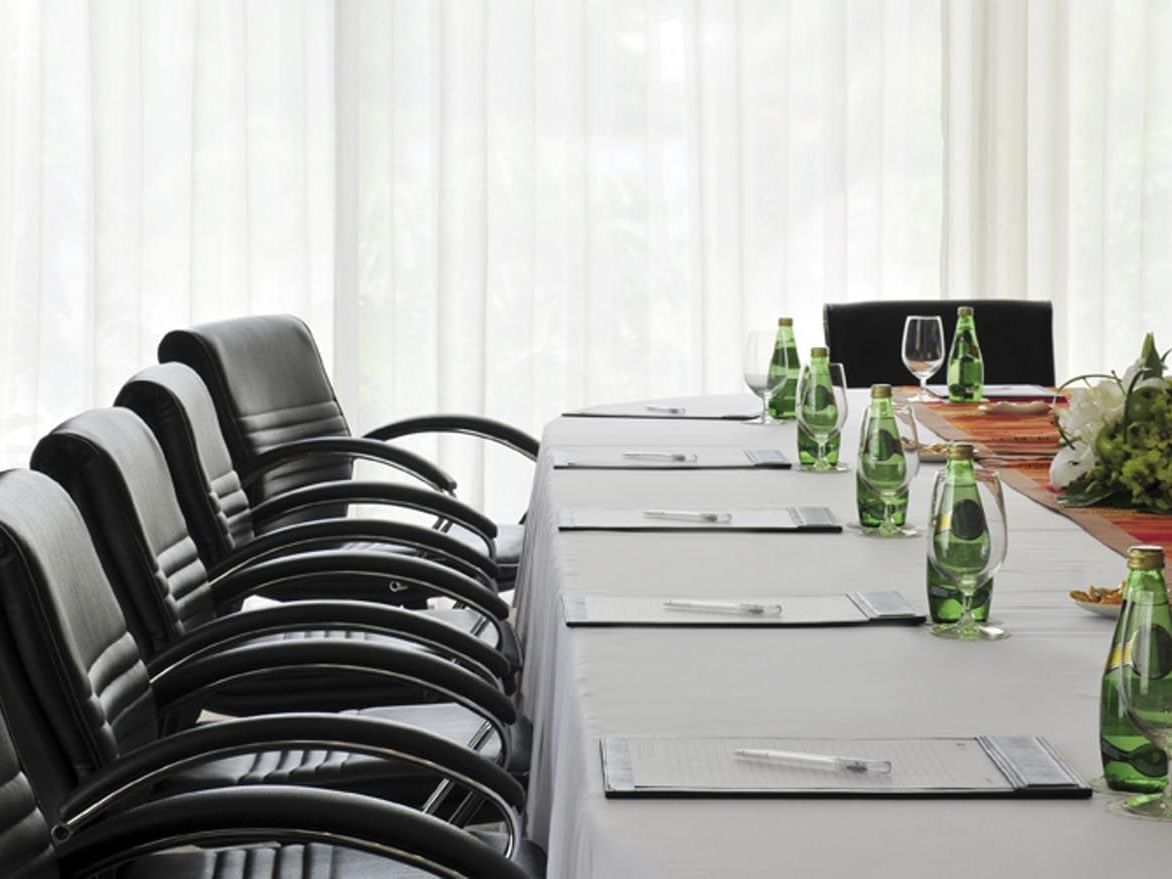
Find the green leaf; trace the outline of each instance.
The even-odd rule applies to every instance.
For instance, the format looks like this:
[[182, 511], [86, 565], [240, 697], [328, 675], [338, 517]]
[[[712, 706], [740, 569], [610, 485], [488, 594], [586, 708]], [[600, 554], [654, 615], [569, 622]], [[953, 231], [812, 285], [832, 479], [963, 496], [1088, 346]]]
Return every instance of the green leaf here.
[[1149, 332], [1145, 337], [1140, 356], [1146, 378], [1162, 378], [1164, 371], [1164, 363], [1156, 347], [1154, 339], [1154, 333]]
[[1059, 498], [1059, 504], [1064, 507], [1085, 507], [1103, 504], [1115, 499], [1111, 506], [1129, 506], [1127, 492], [1115, 486], [1094, 481], [1086, 474], [1070, 483], [1064, 495]]

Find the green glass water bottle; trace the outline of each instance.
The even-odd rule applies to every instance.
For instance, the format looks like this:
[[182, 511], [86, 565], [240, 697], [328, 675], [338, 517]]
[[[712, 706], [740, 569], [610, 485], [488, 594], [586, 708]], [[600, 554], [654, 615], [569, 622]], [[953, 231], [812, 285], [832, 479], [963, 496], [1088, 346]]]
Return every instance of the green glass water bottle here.
[[[810, 352], [809, 373], [809, 380], [815, 387], [815, 392], [820, 398], [830, 401], [823, 409], [826, 418], [837, 419], [837, 409], [834, 403], [833, 387], [830, 376], [829, 350], [825, 347], [813, 347]], [[817, 459], [818, 444], [815, 438], [799, 423], [797, 432], [799, 461], [802, 467], [813, 467]], [[827, 462], [834, 468], [838, 462], [841, 439], [841, 433], [836, 433], [828, 439], [825, 450]]]
[[[941, 507], [946, 507], [952, 511], [935, 524], [937, 529], [951, 529], [954, 535], [968, 531], [977, 532], [977, 522], [983, 526], [984, 514], [980, 502], [974, 474], [973, 448], [970, 444], [956, 443], [948, 446], [945, 474], [941, 489], [948, 494], [947, 500], [941, 500]], [[955, 624], [962, 617], [963, 595], [947, 576], [938, 570], [929, 556], [927, 563], [927, 592], [930, 616], [934, 623]], [[978, 587], [972, 598], [971, 607], [973, 618], [980, 623], [987, 622], [991, 603], [993, 582], [992, 577]], [[983, 539], [989, 540], [986, 531]]]
[[984, 368], [973, 316], [973, 308], [961, 305], [957, 310], [957, 321], [947, 364], [947, 379], [950, 402], [978, 402], [983, 399]]
[[795, 417], [795, 400], [800, 368], [800, 363], [794, 335], [792, 318], [784, 317], [778, 319], [778, 326], [774, 354], [769, 370], [769, 379], [771, 384], [780, 379], [784, 380], [769, 400], [769, 416], [776, 421], [791, 420]]
[[1123, 623], [1127, 605], [1134, 602], [1167, 603], [1167, 588], [1164, 575], [1165, 562], [1163, 549], [1158, 546], [1134, 546], [1129, 549], [1127, 562], [1128, 574], [1123, 590], [1123, 604], [1103, 673], [1100, 697], [1100, 748], [1105, 780], [1110, 789], [1140, 792], [1159, 792], [1164, 788], [1167, 772], [1167, 758], [1164, 752], [1143, 735], [1128, 718], [1122, 707], [1119, 692], [1119, 672], [1125, 649]]
[[[892, 387], [888, 384], [874, 384], [871, 389], [870, 417], [867, 422], [869, 435], [861, 435], [859, 461], [863, 460], [869, 449], [875, 450], [875, 459], [881, 462], [884, 468], [890, 468], [893, 484], [899, 484], [904, 478], [903, 468], [907, 465], [899, 446], [900, 436], [896, 423], [892, 402]], [[862, 463], [857, 467], [856, 486], [856, 496], [859, 519], [862, 526], [868, 529], [878, 529], [883, 523], [886, 504], [883, 499], [861, 478]], [[909, 488], [905, 488], [895, 496], [893, 515], [894, 524], [901, 527], [905, 524], [909, 492]]]

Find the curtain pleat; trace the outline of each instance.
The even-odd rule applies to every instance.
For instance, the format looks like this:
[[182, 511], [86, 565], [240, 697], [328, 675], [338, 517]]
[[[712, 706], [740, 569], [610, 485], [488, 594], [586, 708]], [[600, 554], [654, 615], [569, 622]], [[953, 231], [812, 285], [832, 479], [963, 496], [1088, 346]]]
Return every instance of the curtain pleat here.
[[[4, 466], [21, 464], [38, 435], [82, 407], [106, 404], [127, 375], [147, 364], [167, 328], [244, 313], [293, 311], [311, 322], [353, 426], [361, 432], [398, 416], [438, 410], [486, 413], [534, 431], [560, 411], [607, 400], [737, 390], [743, 334], [792, 314], [802, 348], [820, 342], [822, 303], [874, 299], [997, 296], [1054, 300], [1059, 374], [1126, 366], [1146, 328], [1171, 340], [1172, 124], [1169, 4], [1150, 0], [449, 0], [172, 0], [166, 3], [11, 0], [0, 5], [0, 447]], [[506, 454], [458, 437], [412, 444], [456, 473], [464, 497], [520, 512], [529, 471]]]

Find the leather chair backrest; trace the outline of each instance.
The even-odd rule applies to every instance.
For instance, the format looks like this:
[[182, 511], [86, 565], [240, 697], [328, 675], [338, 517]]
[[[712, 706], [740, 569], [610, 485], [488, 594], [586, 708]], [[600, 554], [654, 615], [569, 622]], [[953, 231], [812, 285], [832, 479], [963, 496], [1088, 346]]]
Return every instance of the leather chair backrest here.
[[116, 405], [131, 409], [149, 426], [164, 453], [181, 508], [205, 565], [212, 566], [239, 545], [249, 542], [254, 537], [250, 503], [244, 491], [220, 429], [211, 395], [198, 375], [184, 364], [173, 362], [147, 368], [134, 376], [123, 386], [116, 400]]
[[4, 690], [7, 698], [14, 677], [22, 678], [36, 701], [35, 717], [41, 717], [77, 783], [118, 755], [153, 741], [158, 736], [158, 715], [146, 668], [112, 591], [78, 509], [63, 488], [47, 476], [32, 471], [16, 470], [0, 474], [0, 600], [2, 607], [0, 638], [5, 644]]
[[0, 863], [5, 869], [4, 875], [16, 879], [50, 879], [57, 876], [47, 823], [39, 807], [28, 779], [23, 770], [4, 718], [0, 715]]
[[[1041, 301], [994, 300], [901, 300], [848, 303], [827, 303], [823, 309], [825, 337], [833, 361], [844, 363], [848, 386], [865, 388], [877, 382], [911, 386], [918, 382], [903, 364], [901, 346], [904, 323], [907, 316], [915, 314], [941, 316], [945, 332], [945, 357], [951, 343], [956, 321], [956, 309], [963, 305], [973, 306], [978, 339], [981, 346], [987, 384], [1035, 384], [1053, 386], [1055, 376], [1051, 302]], [[939, 384], [945, 383], [946, 363], [929, 382]]]
[[148, 657], [169, 644], [186, 631], [217, 616], [204, 568], [178, 503], [163, 453], [147, 425], [129, 409], [109, 408], [85, 412], [63, 423], [39, 442], [32, 455], [32, 467], [48, 475], [65, 487], [82, 513], [115, 586], [115, 592], [133, 632]]
[[[247, 475], [252, 460], [260, 453], [295, 439], [351, 434], [309, 328], [301, 320], [287, 314], [230, 319], [169, 332], [160, 343], [158, 354], [160, 363], [178, 361], [194, 369], [212, 394], [224, 436], [236, 470]], [[254, 505], [283, 491], [327, 481], [350, 479], [352, 470], [349, 460], [324, 458], [278, 467], [248, 488]], [[322, 510], [287, 518], [284, 523], [345, 515], [344, 508]]]

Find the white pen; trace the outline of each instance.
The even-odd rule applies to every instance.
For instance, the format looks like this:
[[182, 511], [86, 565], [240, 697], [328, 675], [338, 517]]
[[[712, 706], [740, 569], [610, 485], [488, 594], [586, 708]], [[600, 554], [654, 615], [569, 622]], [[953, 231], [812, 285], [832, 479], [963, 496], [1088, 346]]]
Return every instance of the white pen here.
[[659, 452], [624, 452], [621, 457], [629, 459], [659, 460], [677, 462], [695, 462], [698, 457], [694, 454]]
[[681, 415], [686, 413], [686, 409], [683, 407], [664, 405], [648, 404], [645, 408], [649, 411]]
[[687, 521], [711, 523], [728, 523], [732, 521], [732, 514], [725, 512], [690, 511], [682, 510], [646, 510], [643, 515], [647, 518], [665, 519]]
[[665, 608], [676, 610], [739, 614], [758, 616], [779, 616], [782, 612], [781, 604], [764, 604], [748, 602], [727, 602], [696, 600], [680, 600], [670, 599], [663, 602]]
[[779, 764], [793, 767], [835, 770], [856, 773], [889, 774], [892, 770], [892, 763], [888, 761], [837, 755], [825, 755], [767, 749], [736, 749], [733, 754], [739, 758]]

